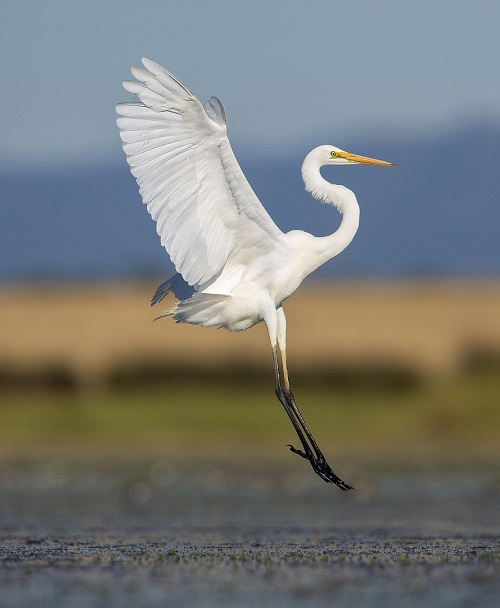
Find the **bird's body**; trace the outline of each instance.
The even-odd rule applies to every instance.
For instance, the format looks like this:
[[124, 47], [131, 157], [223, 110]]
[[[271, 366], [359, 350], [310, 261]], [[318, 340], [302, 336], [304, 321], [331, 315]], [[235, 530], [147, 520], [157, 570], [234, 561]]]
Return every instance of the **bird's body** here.
[[316, 198], [337, 208], [343, 219], [337, 231], [327, 237], [316, 237], [300, 230], [284, 233], [276, 226], [258, 200], [243, 174], [232, 152], [226, 132], [226, 114], [220, 101], [213, 97], [203, 107], [195, 96], [171, 74], [153, 62], [143, 58], [145, 69], [131, 68], [138, 81], [124, 81], [124, 87], [139, 97], [140, 103], [125, 103], [117, 106], [119, 128], [127, 159], [138, 182], [143, 200], [156, 223], [159, 235], [177, 270], [177, 274], [159, 287], [152, 301], [154, 305], [172, 290], [179, 299], [178, 305], [160, 316], [173, 315], [175, 320], [207, 327], [216, 326], [232, 331], [245, 330], [262, 321], [266, 323], [274, 355], [277, 394], [293, 424], [305, 451], [290, 449], [309, 460], [318, 476], [346, 490], [351, 488], [333, 473], [315, 442], [296, 405], [290, 387], [286, 362], [286, 323], [282, 304], [315, 269], [345, 249], [356, 233], [359, 223], [359, 207], [354, 194], [345, 187], [329, 183], [320, 174], [320, 166], [359, 163], [385, 165], [392, 164], [351, 154], [332, 146], [320, 146], [308, 154], [302, 166], [302, 174], [306, 188]]
[[[250, 257], [247, 250], [237, 250], [230, 254], [221, 273], [207, 285], [201, 286], [190, 299], [201, 303], [205, 299], [207, 305], [195, 314], [188, 314], [188, 304], [181, 304], [172, 312], [177, 320], [207, 327], [214, 326], [231, 331], [243, 331], [264, 320], [266, 311], [270, 308], [278, 309], [287, 298], [294, 293], [307, 275], [314, 270], [314, 258], [304, 253], [311, 241], [311, 235], [300, 231], [293, 231], [282, 235], [270, 253]], [[217, 302], [208, 296], [224, 296]]]

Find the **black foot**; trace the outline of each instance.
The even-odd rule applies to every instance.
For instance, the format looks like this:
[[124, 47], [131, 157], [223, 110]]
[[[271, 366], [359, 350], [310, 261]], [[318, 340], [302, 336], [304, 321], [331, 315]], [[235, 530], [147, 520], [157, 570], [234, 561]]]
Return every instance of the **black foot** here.
[[297, 449], [290, 445], [288, 445], [291, 451], [296, 454], [309, 461], [315, 473], [323, 479], [327, 483], [332, 483], [339, 487], [342, 491], [348, 491], [353, 489], [353, 487], [347, 484], [336, 475], [323, 457], [315, 458], [312, 454], [309, 456], [302, 451]]

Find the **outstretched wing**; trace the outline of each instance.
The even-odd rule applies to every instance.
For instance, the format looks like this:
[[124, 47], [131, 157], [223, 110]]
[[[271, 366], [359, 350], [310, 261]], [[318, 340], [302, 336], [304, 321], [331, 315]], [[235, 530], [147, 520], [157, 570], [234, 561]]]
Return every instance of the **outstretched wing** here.
[[127, 160], [140, 188], [143, 201], [156, 224], [158, 233], [177, 270], [189, 285], [201, 285], [218, 276], [232, 251], [243, 252], [248, 249], [264, 254], [272, 249], [283, 236], [260, 203], [243, 174], [234, 156], [226, 134], [226, 116], [221, 102], [213, 96], [204, 108], [195, 96], [171, 74], [152, 61], [143, 58], [144, 69], [132, 68], [132, 73], [138, 81], [126, 81], [122, 84], [126, 90], [137, 95], [141, 102], [119, 104], [117, 121]]

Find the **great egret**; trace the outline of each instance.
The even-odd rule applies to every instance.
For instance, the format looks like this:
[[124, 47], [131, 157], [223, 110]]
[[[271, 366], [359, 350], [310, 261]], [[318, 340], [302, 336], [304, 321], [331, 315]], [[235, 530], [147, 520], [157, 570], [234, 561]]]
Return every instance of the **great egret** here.
[[274, 224], [249, 185], [234, 156], [226, 132], [226, 113], [221, 102], [214, 96], [203, 107], [195, 95], [174, 76], [157, 64], [145, 58], [141, 61], [146, 69], [133, 67], [131, 71], [137, 81], [123, 81], [124, 88], [138, 97], [140, 102], [119, 104], [117, 122], [128, 162], [140, 188], [142, 199], [153, 219], [162, 242], [178, 272], [158, 288], [150, 305], [160, 302], [171, 290], [180, 299], [177, 305], [160, 316], [172, 315], [174, 320], [207, 327], [214, 326], [232, 331], [243, 331], [262, 321], [266, 323], [274, 358], [276, 393], [293, 425], [304, 450], [288, 446], [292, 452], [308, 460], [317, 474], [326, 482], [335, 484], [344, 491], [353, 489], [333, 472], [319, 448], [297, 406], [290, 385], [286, 353], [286, 322], [282, 304], [311, 272], [344, 250], [354, 237], [359, 225], [359, 208], [354, 193], [344, 186], [331, 184], [321, 177], [321, 166], [357, 164], [387, 165], [391, 163], [352, 154], [331, 145], [321, 145], [308, 154], [301, 167], [306, 190], [322, 202], [333, 205], [343, 216], [340, 228], [329, 236], [317, 237], [299, 230], [284, 233]]

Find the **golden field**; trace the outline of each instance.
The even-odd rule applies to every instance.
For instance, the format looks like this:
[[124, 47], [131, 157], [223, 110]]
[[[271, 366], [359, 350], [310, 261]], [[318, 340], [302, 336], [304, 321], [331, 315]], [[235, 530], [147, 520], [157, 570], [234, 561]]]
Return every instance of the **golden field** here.
[[[151, 310], [149, 301], [156, 284], [151, 284], [79, 285], [52, 287], [11, 286], [0, 291], [0, 377], [26, 379], [60, 373], [81, 387], [105, 386], [113, 375], [139, 374], [153, 368], [166, 375], [205, 373], [228, 369], [244, 374], [272, 373], [271, 353], [264, 324], [238, 334], [178, 324], [167, 318], [152, 323], [164, 303]], [[359, 370], [373, 370], [373, 374], [394, 372], [423, 378], [458, 374], [469, 366], [499, 359], [500, 350], [500, 283], [431, 283], [341, 283], [335, 286], [309, 283], [285, 303], [288, 325], [288, 355], [292, 374], [349, 374]]]

